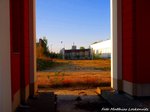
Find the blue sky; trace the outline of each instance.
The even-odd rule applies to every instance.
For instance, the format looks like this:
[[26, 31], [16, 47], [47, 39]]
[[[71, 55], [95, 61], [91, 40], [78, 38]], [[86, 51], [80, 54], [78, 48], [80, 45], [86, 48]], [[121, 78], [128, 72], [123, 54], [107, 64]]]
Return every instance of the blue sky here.
[[[108, 39], [110, 36], [110, 0], [36, 0], [36, 21], [37, 39], [41, 38], [41, 37], [45, 36], [47, 37], [50, 50], [57, 52], [63, 47], [65, 46], [66, 49], [70, 49], [73, 43], [74, 42], [78, 49], [81, 46], [85, 46], [83, 47], [88, 48], [90, 44], [96, 41]], [[63, 43], [60, 42], [63, 41]]]

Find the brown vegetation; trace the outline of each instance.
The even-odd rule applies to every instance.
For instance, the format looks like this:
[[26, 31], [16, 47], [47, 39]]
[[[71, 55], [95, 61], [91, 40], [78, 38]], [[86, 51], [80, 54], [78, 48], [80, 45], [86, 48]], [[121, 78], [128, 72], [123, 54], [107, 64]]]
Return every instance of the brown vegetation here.
[[56, 59], [52, 61], [55, 62], [54, 66], [53, 66], [46, 70], [37, 73], [37, 82], [39, 87], [55, 87], [53, 88], [60, 87], [88, 87], [88, 88], [100, 86], [110, 86], [110, 60], [101, 60], [103, 59], [97, 60], [60, 60]]

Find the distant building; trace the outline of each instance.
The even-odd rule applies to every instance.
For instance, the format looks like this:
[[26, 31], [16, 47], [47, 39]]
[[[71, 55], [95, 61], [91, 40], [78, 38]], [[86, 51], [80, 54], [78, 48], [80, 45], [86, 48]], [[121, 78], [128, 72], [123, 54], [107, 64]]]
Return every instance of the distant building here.
[[76, 50], [76, 46], [74, 44], [72, 47], [72, 50]]
[[84, 59], [91, 59], [91, 49], [76, 49], [76, 46], [74, 45], [73, 44], [72, 49], [66, 50], [64, 48], [60, 51], [63, 56], [63, 59], [69, 59], [73, 60]]
[[96, 42], [90, 45], [90, 47], [92, 51], [92, 57], [94, 57], [94, 56], [98, 58], [110, 58], [111, 56], [111, 40], [104, 40], [106, 41], [102, 41]]

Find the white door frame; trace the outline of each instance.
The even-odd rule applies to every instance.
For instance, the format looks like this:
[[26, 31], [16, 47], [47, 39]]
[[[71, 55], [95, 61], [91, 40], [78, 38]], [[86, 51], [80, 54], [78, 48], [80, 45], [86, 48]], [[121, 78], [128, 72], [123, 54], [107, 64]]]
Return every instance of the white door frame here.
[[117, 90], [122, 90], [122, 15], [121, 0], [110, 0], [110, 13], [111, 27], [110, 25], [111, 31], [111, 37], [112, 45], [111, 62], [111, 87]]
[[11, 66], [10, 43], [10, 13], [9, 0], [0, 0], [0, 112], [12, 112], [12, 105], [11, 88]]

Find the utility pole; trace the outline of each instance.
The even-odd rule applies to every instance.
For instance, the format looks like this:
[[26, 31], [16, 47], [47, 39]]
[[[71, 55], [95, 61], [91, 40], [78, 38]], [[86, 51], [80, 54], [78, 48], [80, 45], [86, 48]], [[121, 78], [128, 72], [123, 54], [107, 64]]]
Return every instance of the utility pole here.
[[51, 45], [51, 54], [52, 52], [52, 43]]
[[63, 41], [61, 41], [62, 47], [62, 59], [65, 59], [65, 44], [63, 48]]

